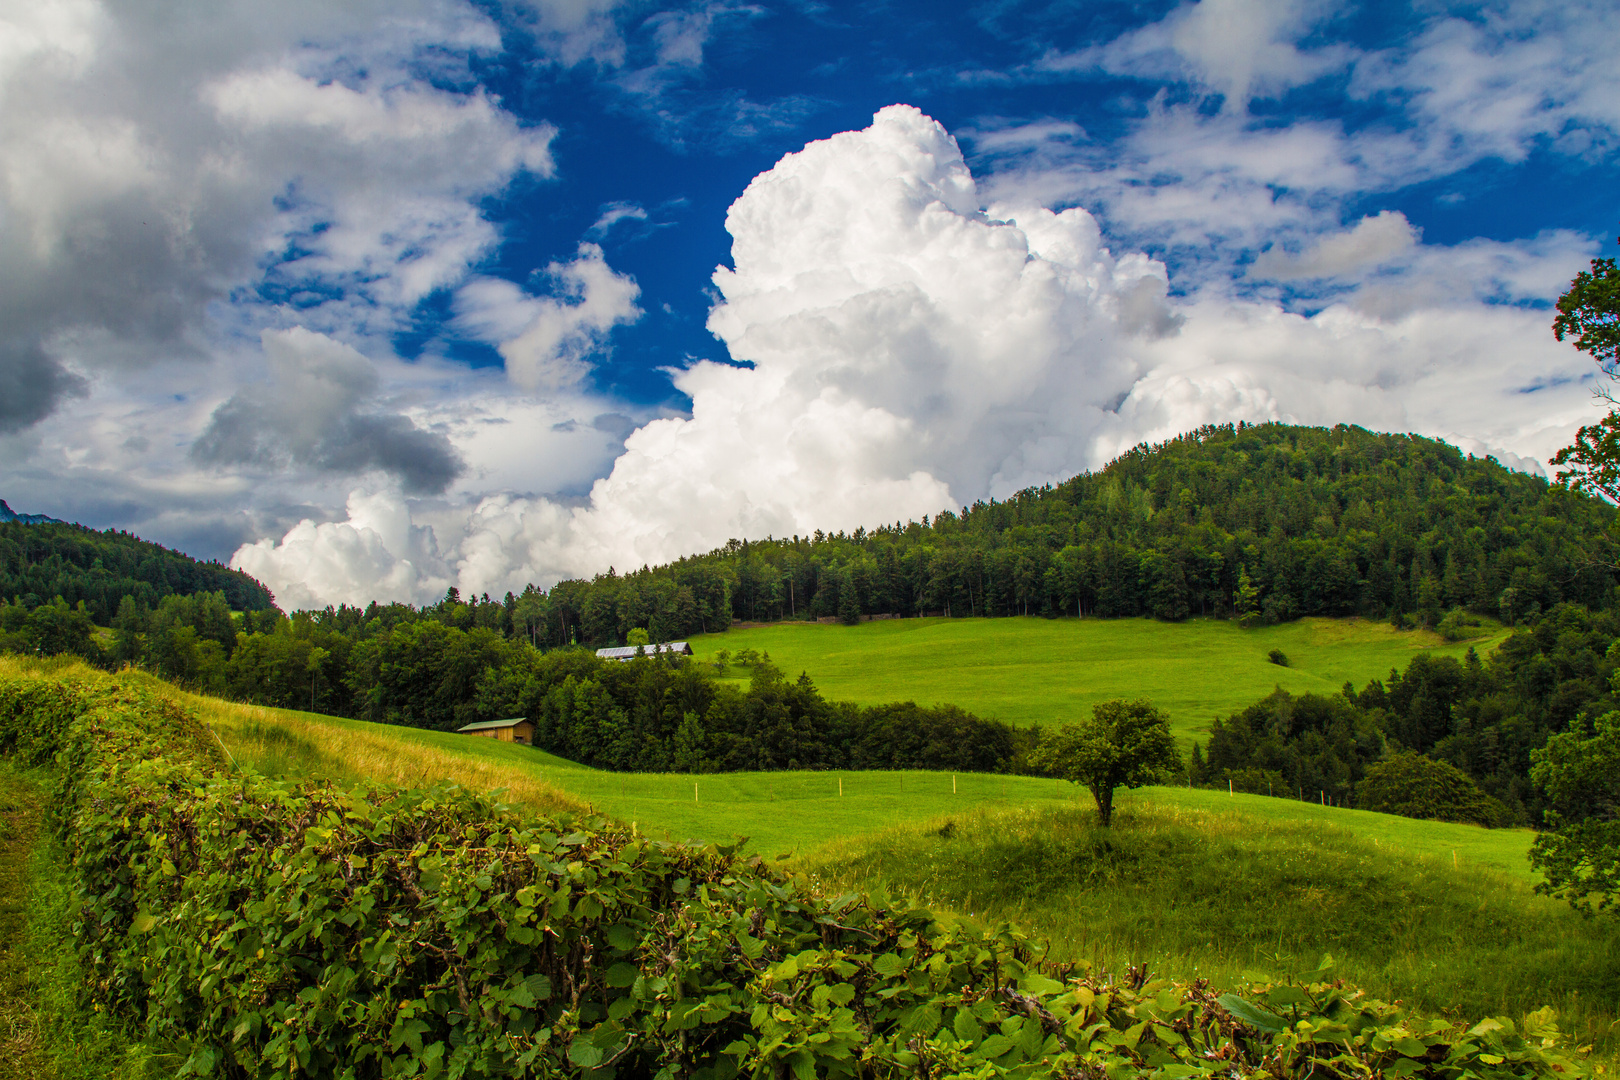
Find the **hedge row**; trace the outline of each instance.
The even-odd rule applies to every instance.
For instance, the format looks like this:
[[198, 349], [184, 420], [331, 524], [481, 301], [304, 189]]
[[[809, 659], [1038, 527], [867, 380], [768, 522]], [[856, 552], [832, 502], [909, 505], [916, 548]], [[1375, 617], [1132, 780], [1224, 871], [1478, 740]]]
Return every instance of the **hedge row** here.
[[0, 679], [0, 752], [57, 766], [56, 819], [78, 881], [79, 950], [90, 1002], [187, 1055], [181, 1074], [235, 1077], [802, 1077], [1192, 1077], [1519, 1077], [1587, 1075], [1583, 1062], [1559, 1050], [1550, 1014], [1522, 1031], [1503, 1018], [1465, 1029], [1406, 1016], [1318, 973], [1299, 984], [1252, 987], [1245, 999], [1131, 973], [1119, 980], [1034, 963], [1027, 942], [1007, 927], [988, 934], [864, 894], [825, 898], [730, 850], [650, 842], [603, 818], [531, 818], [450, 785], [421, 790], [283, 783], [231, 770], [205, 728], [156, 694], [115, 677]]

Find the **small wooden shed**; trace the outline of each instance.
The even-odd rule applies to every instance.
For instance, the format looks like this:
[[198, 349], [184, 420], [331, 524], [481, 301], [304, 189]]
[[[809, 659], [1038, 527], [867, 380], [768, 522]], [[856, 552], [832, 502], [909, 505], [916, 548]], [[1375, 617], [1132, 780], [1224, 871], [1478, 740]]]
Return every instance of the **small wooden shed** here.
[[470, 724], [458, 729], [458, 733], [463, 733], [526, 745], [532, 745], [534, 724], [526, 718], [512, 718], [508, 719]]

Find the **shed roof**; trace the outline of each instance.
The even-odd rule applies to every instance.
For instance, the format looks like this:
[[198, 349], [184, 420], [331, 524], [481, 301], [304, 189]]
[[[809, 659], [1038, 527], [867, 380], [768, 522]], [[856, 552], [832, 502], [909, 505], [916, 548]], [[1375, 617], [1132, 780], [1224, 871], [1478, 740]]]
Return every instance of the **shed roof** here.
[[514, 718], [476, 723], [470, 724], [457, 729], [458, 732], [469, 732], [513, 727], [521, 723], [528, 722], [526, 717]]
[[595, 654], [598, 658], [623, 660], [634, 658], [639, 650], [647, 655], [667, 652], [683, 655], [692, 655], [692, 650], [685, 640], [640, 646], [611, 647], [598, 649]]

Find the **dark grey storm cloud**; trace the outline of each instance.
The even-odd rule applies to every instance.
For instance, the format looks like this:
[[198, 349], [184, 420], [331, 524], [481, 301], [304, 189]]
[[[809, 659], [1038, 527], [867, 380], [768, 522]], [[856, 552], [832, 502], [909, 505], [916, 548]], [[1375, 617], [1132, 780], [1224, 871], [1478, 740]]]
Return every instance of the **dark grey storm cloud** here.
[[271, 380], [243, 388], [215, 410], [206, 429], [191, 447], [192, 458], [202, 463], [244, 465], [272, 469], [299, 467], [346, 475], [378, 471], [394, 476], [408, 494], [441, 494], [463, 471], [464, 463], [444, 434], [423, 429], [406, 416], [380, 408], [374, 400], [380, 381], [372, 364], [356, 350], [317, 333], [296, 329], [262, 335]]
[[440, 494], [464, 471], [464, 463], [444, 434], [422, 429], [402, 414], [358, 413], [338, 417], [329, 431], [311, 443], [292, 440], [273, 404], [244, 398], [241, 393], [217, 409], [202, 436], [193, 444], [192, 457], [202, 463], [249, 465], [270, 468], [301, 466], [350, 476], [376, 470], [394, 476], [409, 494]]
[[347, 473], [357, 473], [375, 469], [389, 473], [399, 478], [405, 491], [412, 494], [441, 494], [463, 471], [465, 465], [444, 434], [422, 429], [408, 418], [397, 414], [358, 414], [348, 418], [332, 438], [323, 441], [316, 462], [323, 469]]
[[49, 415], [65, 397], [84, 396], [88, 387], [84, 379], [68, 370], [36, 344], [0, 342], [0, 434], [21, 430]]

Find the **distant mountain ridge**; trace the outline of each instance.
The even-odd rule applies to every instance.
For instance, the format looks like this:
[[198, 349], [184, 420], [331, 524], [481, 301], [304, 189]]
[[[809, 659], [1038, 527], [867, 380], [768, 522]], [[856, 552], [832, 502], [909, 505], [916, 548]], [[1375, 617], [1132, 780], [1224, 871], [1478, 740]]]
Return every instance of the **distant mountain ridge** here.
[[62, 520], [39, 514], [19, 514], [13, 511], [4, 500], [0, 498], [0, 523], [18, 522], [24, 524], [68, 524]]

